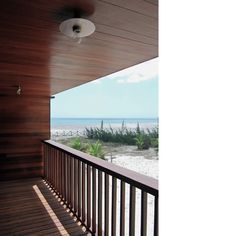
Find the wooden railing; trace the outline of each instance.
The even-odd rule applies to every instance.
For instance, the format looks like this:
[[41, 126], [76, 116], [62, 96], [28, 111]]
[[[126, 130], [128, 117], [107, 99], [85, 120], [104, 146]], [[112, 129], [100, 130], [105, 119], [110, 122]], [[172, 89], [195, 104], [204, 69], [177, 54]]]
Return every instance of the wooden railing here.
[[70, 210], [85, 227], [90, 232], [94, 235], [113, 235], [127, 235], [158, 236], [158, 181], [154, 179], [115, 165], [106, 161], [94, 157], [53, 141], [43, 141], [44, 178], [47, 182]]

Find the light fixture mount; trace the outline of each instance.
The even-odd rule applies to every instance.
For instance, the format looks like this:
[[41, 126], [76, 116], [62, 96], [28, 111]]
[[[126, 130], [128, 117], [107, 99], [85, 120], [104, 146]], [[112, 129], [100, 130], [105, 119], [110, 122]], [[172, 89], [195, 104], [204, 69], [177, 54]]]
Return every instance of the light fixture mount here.
[[81, 28], [80, 25], [74, 25], [73, 28], [73, 32], [78, 34], [79, 33], [81, 32]]
[[21, 90], [22, 92], [21, 86], [19, 85], [16, 92], [17, 95], [21, 95]]
[[75, 40], [80, 43], [82, 38], [91, 35], [95, 30], [95, 25], [90, 21], [86, 19], [80, 18], [72, 18], [64, 21], [60, 24], [59, 28], [62, 33], [67, 36], [74, 39]]

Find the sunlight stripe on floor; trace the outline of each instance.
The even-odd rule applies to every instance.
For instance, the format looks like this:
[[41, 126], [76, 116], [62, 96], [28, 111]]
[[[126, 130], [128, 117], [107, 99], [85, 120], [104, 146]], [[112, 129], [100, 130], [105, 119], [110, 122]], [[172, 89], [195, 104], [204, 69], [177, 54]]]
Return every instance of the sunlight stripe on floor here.
[[69, 236], [69, 234], [62, 224], [61, 223], [60, 221], [50, 206], [47, 201], [44, 197], [37, 185], [34, 185], [33, 188], [35, 191], [40, 200], [48, 213], [50, 217], [56, 226], [59, 231], [61, 235], [66, 236], [68, 235]]

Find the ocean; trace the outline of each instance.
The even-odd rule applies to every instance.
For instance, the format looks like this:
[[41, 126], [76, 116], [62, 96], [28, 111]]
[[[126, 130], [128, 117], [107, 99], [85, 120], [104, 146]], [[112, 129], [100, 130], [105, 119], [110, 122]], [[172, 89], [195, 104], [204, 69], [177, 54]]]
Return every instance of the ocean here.
[[114, 129], [118, 129], [122, 127], [122, 123], [124, 122], [125, 127], [129, 129], [136, 129], [137, 125], [138, 122], [139, 124], [140, 129], [146, 130], [147, 129], [151, 129], [159, 126], [159, 119], [157, 118], [51, 118], [51, 137], [72, 136], [83, 135], [85, 128], [94, 127], [101, 127], [101, 123], [103, 120], [103, 125], [104, 129], [112, 127]]
[[111, 126], [115, 125], [115, 126], [119, 125], [121, 126], [123, 121], [126, 125], [137, 125], [138, 122], [140, 124], [138, 125], [147, 124], [158, 125], [160, 119], [156, 118], [51, 118], [51, 128], [67, 127], [71, 127], [75, 126], [75, 127], [79, 126], [83, 126], [87, 127], [92, 126], [97, 126], [101, 125], [101, 121], [103, 121], [104, 126]]

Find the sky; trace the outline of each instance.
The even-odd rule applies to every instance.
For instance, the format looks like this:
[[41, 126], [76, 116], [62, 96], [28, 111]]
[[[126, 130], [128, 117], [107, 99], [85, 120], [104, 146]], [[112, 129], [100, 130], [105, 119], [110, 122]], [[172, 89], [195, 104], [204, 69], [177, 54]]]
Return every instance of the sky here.
[[90, 82], [57, 94], [56, 94], [54, 99], [51, 99], [51, 117], [56, 118], [56, 117], [61, 118], [155, 118], [159, 117], [158, 108], [158, 92], [159, 88], [158, 81], [158, 58], [156, 58], [140, 64], [139, 64], [123, 70]]

